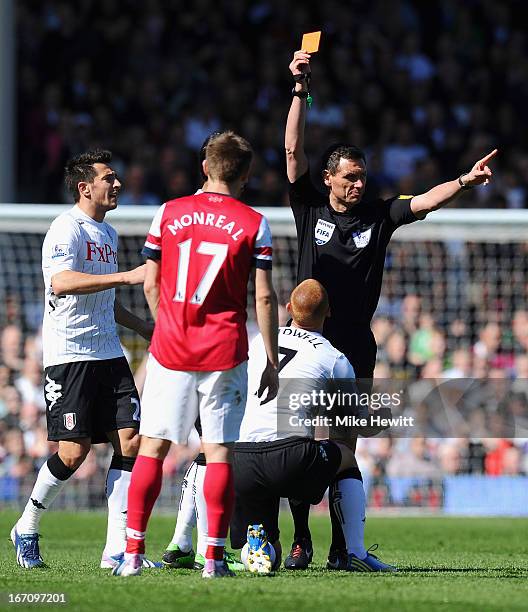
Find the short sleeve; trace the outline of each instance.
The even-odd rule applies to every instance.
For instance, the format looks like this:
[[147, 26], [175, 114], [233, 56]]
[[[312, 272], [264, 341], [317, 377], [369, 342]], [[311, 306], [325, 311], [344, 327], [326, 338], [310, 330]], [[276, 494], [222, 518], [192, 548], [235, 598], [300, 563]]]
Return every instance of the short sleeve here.
[[43, 244], [42, 257], [42, 263], [43, 271], [51, 277], [60, 272], [67, 270], [75, 270], [78, 257], [79, 247], [80, 233], [76, 227], [70, 222], [62, 220], [53, 222], [47, 233]]
[[325, 203], [325, 197], [314, 185], [311, 179], [309, 168], [305, 173], [294, 182], [289, 184], [289, 195], [290, 205], [295, 216], [302, 215], [305, 210], [314, 206], [319, 206]]
[[262, 215], [257, 236], [255, 242], [253, 257], [254, 263], [257, 268], [268, 270], [272, 268], [272, 236], [270, 228], [266, 218]]
[[142, 254], [146, 259], [161, 260], [161, 224], [166, 205], [164, 203], [158, 210], [153, 220], [142, 251]]
[[396, 227], [412, 223], [418, 220], [411, 208], [412, 195], [400, 195], [389, 201], [389, 208], [388, 213], [391, 223]]
[[332, 371], [332, 378], [337, 379], [355, 379], [355, 375], [354, 368], [344, 354], [340, 353], [334, 364]]

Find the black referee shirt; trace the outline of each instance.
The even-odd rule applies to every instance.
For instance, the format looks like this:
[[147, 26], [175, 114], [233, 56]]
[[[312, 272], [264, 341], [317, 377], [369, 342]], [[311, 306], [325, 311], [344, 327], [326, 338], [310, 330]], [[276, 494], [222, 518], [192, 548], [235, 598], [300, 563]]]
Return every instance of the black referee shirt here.
[[323, 284], [329, 295], [331, 316], [325, 327], [325, 334], [332, 342], [339, 336], [349, 336], [359, 328], [368, 329], [379, 300], [387, 245], [394, 231], [400, 226], [417, 220], [410, 207], [411, 196], [397, 196], [388, 200], [362, 201], [346, 212], [337, 212], [330, 205], [328, 196], [324, 196], [314, 187], [308, 171], [290, 186], [290, 203], [294, 214], [297, 232], [299, 253], [298, 266], [298, 283], [308, 278], [314, 278]]

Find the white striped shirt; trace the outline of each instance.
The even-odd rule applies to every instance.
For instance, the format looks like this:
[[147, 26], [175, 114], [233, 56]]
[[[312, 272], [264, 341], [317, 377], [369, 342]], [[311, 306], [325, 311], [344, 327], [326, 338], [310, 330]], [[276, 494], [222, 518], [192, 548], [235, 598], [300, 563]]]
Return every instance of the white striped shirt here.
[[45, 238], [42, 249], [42, 265], [45, 287], [45, 303], [43, 327], [43, 355], [44, 367], [71, 362], [117, 358], [123, 356], [122, 348], [117, 334], [114, 311], [115, 290], [111, 289], [84, 295], [55, 296], [51, 284], [52, 277], [61, 271], [69, 270], [92, 274], [107, 274], [118, 272], [118, 238], [116, 230], [105, 222], [99, 223], [84, 213], [77, 205], [53, 220]]

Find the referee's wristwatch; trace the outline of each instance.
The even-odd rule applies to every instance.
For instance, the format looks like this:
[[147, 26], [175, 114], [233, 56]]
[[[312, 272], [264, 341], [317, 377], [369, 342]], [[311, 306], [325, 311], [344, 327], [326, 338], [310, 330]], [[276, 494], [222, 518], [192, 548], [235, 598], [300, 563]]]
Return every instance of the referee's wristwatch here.
[[462, 190], [466, 190], [474, 188], [473, 187], [473, 185], [469, 185], [465, 183], [464, 184], [463, 178], [467, 176], [470, 173], [464, 173], [458, 177], [458, 182]]
[[307, 99], [309, 94], [309, 92], [305, 90], [301, 90], [297, 91], [294, 86], [294, 88], [292, 88], [292, 96], [296, 96], [300, 98], [301, 99]]

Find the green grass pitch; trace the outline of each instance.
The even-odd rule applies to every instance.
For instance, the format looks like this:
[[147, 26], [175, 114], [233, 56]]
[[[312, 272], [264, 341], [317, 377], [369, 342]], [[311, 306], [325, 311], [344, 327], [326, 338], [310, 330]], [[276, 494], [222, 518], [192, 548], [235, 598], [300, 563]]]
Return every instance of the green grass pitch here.
[[[17, 514], [3, 510], [0, 514], [1, 543], [0, 566], [1, 610], [43, 609], [150, 612], [169, 610], [212, 612], [227, 610], [240, 611], [309, 611], [425, 610], [483, 611], [528, 609], [528, 519], [438, 518], [371, 518], [367, 519], [366, 542], [380, 544], [380, 557], [399, 566], [401, 571], [394, 575], [331, 572], [324, 569], [329, 539], [329, 520], [323, 516], [311, 516], [315, 553], [314, 561], [309, 571], [292, 573], [282, 569], [275, 577], [258, 577], [245, 573], [233, 579], [205, 581], [193, 570], [147, 570], [138, 578], [115, 578], [106, 570], [97, 569], [105, 534], [105, 515], [93, 513], [68, 514], [51, 512], [43, 518], [41, 549], [48, 568], [27, 571], [17, 566], [8, 535]], [[174, 527], [174, 518], [154, 515], [148, 532], [148, 550], [152, 559], [159, 559]], [[61, 606], [8, 604], [5, 593], [65, 592], [68, 603]], [[285, 515], [282, 522], [282, 540], [284, 548], [289, 547], [292, 532], [290, 519]]]

